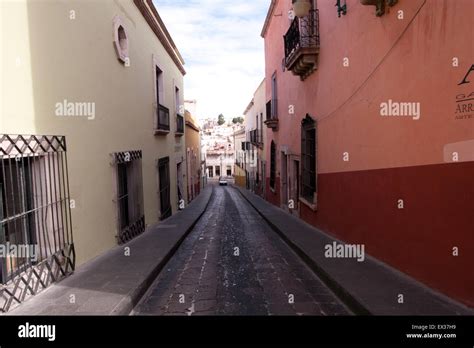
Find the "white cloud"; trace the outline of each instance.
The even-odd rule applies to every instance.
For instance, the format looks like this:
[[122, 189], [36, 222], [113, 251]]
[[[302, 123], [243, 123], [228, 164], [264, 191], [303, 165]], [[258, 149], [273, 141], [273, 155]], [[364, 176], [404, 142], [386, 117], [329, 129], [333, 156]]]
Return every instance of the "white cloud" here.
[[198, 100], [198, 117], [215, 117], [222, 112], [227, 118], [240, 116], [250, 101], [254, 92], [264, 76], [264, 43], [260, 34], [269, 5], [269, 0], [244, 0], [240, 1], [220, 0], [154, 0], [155, 5], [185, 61], [187, 74], [185, 78], [185, 98]]

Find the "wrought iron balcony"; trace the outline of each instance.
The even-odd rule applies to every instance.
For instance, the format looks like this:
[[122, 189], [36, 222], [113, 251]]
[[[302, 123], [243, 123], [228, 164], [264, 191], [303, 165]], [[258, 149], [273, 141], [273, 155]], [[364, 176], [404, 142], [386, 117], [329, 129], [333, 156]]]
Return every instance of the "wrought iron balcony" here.
[[170, 118], [169, 113], [170, 115], [169, 109], [164, 106], [160, 104], [159, 103], [156, 107], [156, 115], [155, 134], [160, 135], [165, 135], [169, 133], [170, 131]]
[[262, 135], [260, 130], [258, 129], [256, 129], [249, 132], [250, 134], [250, 142], [254, 145], [260, 147], [263, 143]]
[[242, 142], [241, 145], [242, 151], [247, 151], [251, 150], [251, 145], [250, 147], [251, 143], [249, 142]]
[[182, 115], [178, 114], [177, 115], [177, 125], [176, 136], [183, 136], [184, 134], [184, 117]]
[[273, 101], [271, 100], [267, 102], [266, 107], [266, 119], [264, 123], [265, 123], [267, 127], [272, 129], [273, 130], [277, 130], [278, 128], [279, 120], [278, 122], [277, 105], [277, 101], [275, 98]]
[[302, 18], [295, 17], [288, 31], [284, 36], [285, 56], [285, 65], [288, 70], [292, 71], [294, 75], [299, 75], [302, 81], [307, 78], [311, 73], [317, 69], [317, 64], [318, 60], [320, 43], [319, 26], [319, 11], [316, 9], [310, 11], [309, 15]]

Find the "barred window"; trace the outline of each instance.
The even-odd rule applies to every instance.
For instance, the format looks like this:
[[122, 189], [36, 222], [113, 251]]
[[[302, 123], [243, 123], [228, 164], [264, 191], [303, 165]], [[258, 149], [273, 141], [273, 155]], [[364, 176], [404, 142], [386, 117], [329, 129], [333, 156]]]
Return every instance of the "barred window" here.
[[144, 232], [145, 226], [143, 195], [142, 162], [142, 151], [128, 151], [130, 152], [114, 153], [115, 162], [117, 193], [117, 206], [118, 224], [117, 239], [119, 244], [125, 243]]
[[160, 199], [161, 215], [160, 220], [164, 220], [168, 218], [172, 215], [171, 198], [170, 172], [170, 161], [169, 157], [159, 159], [158, 165], [159, 183]]
[[312, 119], [308, 114], [302, 122], [301, 131], [301, 150], [302, 170], [301, 197], [313, 203], [315, 193], [317, 192], [317, 173], [316, 169], [317, 161], [316, 155], [317, 137], [317, 128], [316, 121]]
[[[5, 284], [28, 269], [45, 261], [51, 263], [51, 258], [60, 255], [67, 254], [66, 250], [73, 247], [68, 182], [65, 138], [60, 136], [0, 135], [0, 244], [13, 246], [24, 249], [22, 255], [11, 255], [0, 259], [0, 283]], [[74, 267], [74, 260], [70, 259], [68, 266]]]

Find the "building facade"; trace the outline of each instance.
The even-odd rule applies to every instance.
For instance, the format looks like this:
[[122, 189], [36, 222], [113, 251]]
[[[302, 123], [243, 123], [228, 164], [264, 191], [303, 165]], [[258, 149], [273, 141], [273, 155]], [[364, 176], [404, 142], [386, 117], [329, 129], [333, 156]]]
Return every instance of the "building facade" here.
[[236, 149], [235, 154], [235, 163], [234, 170], [235, 184], [243, 188], [247, 188], [247, 174], [246, 170], [247, 152], [245, 149], [248, 143], [246, 136], [246, 131], [243, 127], [234, 133], [234, 148]]
[[208, 120], [203, 127], [203, 139], [206, 155], [206, 178], [217, 179], [222, 176], [226, 177], [230, 177], [234, 175], [234, 165], [235, 157], [233, 135], [236, 128], [237, 127], [226, 124], [218, 126], [214, 120]]
[[246, 135], [249, 149], [247, 165], [248, 180], [247, 187], [255, 193], [263, 196], [265, 191], [264, 176], [266, 164], [265, 157], [265, 140], [264, 133], [266, 129], [264, 122], [266, 119], [266, 105], [265, 82], [265, 78], [255, 92], [252, 100], [244, 111]]
[[[60, 258], [60, 266], [72, 268], [119, 244], [125, 243], [141, 233], [150, 225], [167, 218], [178, 210], [180, 201], [186, 200], [186, 151], [184, 139], [183, 78], [185, 73], [183, 60], [151, 0], [89, 2], [85, 1], [51, 2], [27, 0], [1, 3], [2, 31], [2, 52], [2, 86], [2, 100], [0, 122], [1, 167], [0, 172], [1, 242], [37, 244], [42, 252], [39, 261], [50, 260], [53, 255], [62, 255], [73, 246], [75, 250], [75, 260]], [[11, 281], [30, 261], [26, 259], [16, 264], [4, 262], [2, 266], [2, 284]]]
[[432, 288], [468, 305], [474, 306], [474, 278], [465, 273], [474, 262], [474, 244], [472, 238], [474, 216], [465, 209], [474, 205], [474, 114], [472, 106], [474, 71], [474, 50], [472, 42], [472, 16], [474, 5], [472, 1], [427, 0], [371, 1], [348, 0], [340, 3], [340, 9], [329, 1], [311, 1], [311, 10], [300, 18], [295, 17], [290, 0], [272, 0], [262, 33], [265, 40], [267, 124], [267, 158], [266, 181], [268, 201], [297, 215], [307, 222], [347, 243], [365, 244], [367, 253], [411, 276]]
[[185, 135], [187, 178], [187, 190], [188, 204], [200, 194], [202, 187], [202, 182], [201, 177], [202, 173], [201, 166], [201, 142], [200, 129], [198, 123], [190, 112], [186, 109], [185, 114], [186, 131]]

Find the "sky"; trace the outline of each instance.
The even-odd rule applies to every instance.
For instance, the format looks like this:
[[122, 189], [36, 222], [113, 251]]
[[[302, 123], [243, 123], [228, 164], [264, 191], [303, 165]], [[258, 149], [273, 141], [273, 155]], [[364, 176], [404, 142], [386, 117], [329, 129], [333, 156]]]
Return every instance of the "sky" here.
[[260, 35], [270, 2], [270, 0], [153, 0], [154, 4], [185, 61], [185, 69], [187, 73], [184, 79], [184, 89], [185, 99], [197, 100], [197, 116], [201, 119], [209, 117], [216, 118], [222, 113], [228, 120], [241, 115], [250, 102], [255, 91], [264, 77], [264, 42]]

